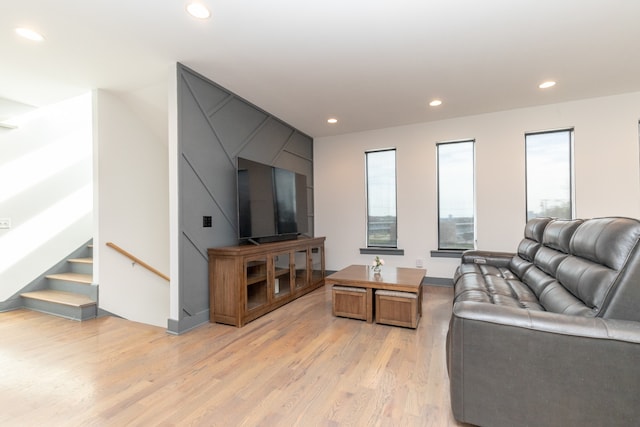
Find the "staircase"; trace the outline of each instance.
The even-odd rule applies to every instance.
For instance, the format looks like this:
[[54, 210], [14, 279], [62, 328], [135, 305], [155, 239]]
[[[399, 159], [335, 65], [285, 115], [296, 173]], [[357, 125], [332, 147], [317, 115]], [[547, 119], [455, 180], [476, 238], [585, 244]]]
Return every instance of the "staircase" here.
[[[67, 272], [45, 275], [47, 288], [19, 294], [22, 298], [24, 307], [29, 309], [80, 321], [95, 318], [97, 313], [98, 286], [93, 284], [93, 259], [91, 255], [87, 257], [67, 259]], [[92, 251], [92, 245], [88, 245], [88, 250]]]

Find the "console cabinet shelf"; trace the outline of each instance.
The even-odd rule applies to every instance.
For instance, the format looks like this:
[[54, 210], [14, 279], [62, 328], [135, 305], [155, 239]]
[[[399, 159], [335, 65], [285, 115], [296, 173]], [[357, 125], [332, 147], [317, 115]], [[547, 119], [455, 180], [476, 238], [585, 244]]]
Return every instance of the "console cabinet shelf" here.
[[208, 249], [209, 265], [210, 321], [239, 327], [323, 285], [325, 276], [324, 237], [317, 237], [254, 245], [242, 245]]

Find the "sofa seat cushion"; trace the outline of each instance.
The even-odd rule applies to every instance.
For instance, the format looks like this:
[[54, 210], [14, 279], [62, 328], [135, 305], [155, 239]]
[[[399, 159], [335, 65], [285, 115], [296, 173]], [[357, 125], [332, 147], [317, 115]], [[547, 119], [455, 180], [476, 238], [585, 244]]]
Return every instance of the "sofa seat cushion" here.
[[454, 298], [454, 302], [465, 301], [484, 302], [504, 306], [515, 307], [539, 311], [544, 310], [535, 294], [530, 288], [512, 275], [511, 274], [506, 277], [499, 275], [483, 275], [479, 273], [468, 273], [460, 276], [456, 284]]

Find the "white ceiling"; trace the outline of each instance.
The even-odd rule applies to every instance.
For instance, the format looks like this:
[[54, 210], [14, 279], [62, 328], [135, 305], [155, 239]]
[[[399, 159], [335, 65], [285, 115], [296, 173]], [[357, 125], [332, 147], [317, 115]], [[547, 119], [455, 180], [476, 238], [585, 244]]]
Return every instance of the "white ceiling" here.
[[[640, 0], [202, 0], [213, 12], [212, 18], [202, 22], [185, 14], [186, 0], [0, 0], [0, 97], [38, 107], [98, 88], [145, 93], [154, 86], [166, 92], [170, 64], [179, 61], [313, 137], [330, 135], [627, 92], [640, 91]], [[22, 39], [13, 32], [19, 26], [32, 27], [47, 37], [41, 44]], [[557, 87], [543, 91], [536, 86], [545, 79], [557, 80]], [[444, 104], [436, 109], [427, 105], [432, 98], [442, 98]], [[331, 115], [340, 119], [336, 126], [325, 123]]]

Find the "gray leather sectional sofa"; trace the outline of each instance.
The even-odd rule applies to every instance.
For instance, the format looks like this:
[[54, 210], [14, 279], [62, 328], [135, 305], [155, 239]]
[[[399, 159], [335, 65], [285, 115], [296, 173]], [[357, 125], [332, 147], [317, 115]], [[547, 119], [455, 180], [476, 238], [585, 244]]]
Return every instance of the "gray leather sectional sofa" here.
[[454, 278], [455, 297], [447, 342], [447, 357], [453, 414], [458, 421], [484, 426], [628, 426], [640, 424], [640, 221], [628, 218], [609, 217], [580, 220], [533, 219], [526, 224], [524, 236], [515, 254], [477, 251], [466, 251]]

